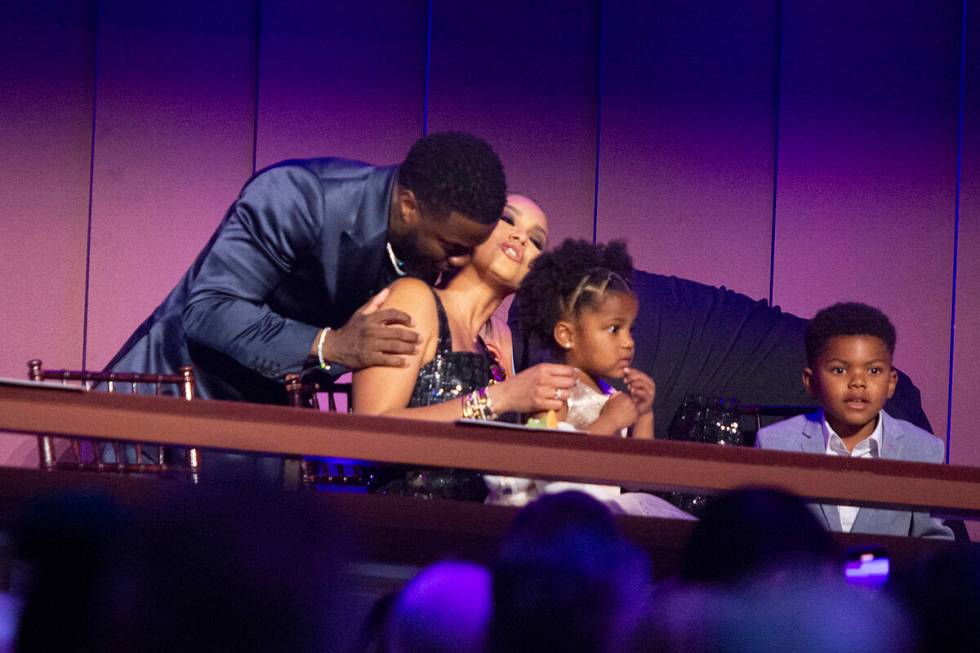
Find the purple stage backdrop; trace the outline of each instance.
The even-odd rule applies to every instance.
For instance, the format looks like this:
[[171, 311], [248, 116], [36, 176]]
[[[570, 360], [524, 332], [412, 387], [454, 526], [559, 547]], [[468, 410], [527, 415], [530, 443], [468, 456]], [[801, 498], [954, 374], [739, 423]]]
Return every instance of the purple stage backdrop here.
[[883, 307], [899, 328], [898, 363], [916, 382], [937, 435], [950, 438], [951, 461], [980, 466], [980, 433], [973, 428], [970, 406], [980, 384], [980, 122], [980, 8], [961, 0], [941, 2], [710, 3], [571, 0], [557, 12], [549, 3], [393, 0], [359, 3], [277, 0], [156, 3], [148, 0], [14, 0], [0, 6], [0, 209], [3, 219], [0, 376], [24, 377], [26, 359], [39, 355], [52, 365], [100, 367], [179, 279], [252, 171], [284, 158], [327, 154], [394, 163], [425, 130], [462, 129], [488, 137], [503, 157], [512, 187], [539, 199], [552, 218], [554, 238], [627, 238], [640, 268], [736, 289], [806, 317], [835, 300], [861, 300]]

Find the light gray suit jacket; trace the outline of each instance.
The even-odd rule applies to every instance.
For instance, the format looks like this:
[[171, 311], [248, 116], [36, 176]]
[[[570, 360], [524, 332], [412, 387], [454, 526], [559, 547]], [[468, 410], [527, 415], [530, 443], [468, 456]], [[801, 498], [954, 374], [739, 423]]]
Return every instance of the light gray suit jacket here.
[[[861, 507], [851, 529], [851, 533], [860, 533], [953, 539], [952, 531], [927, 513]], [[943, 463], [944, 458], [944, 444], [940, 439], [908, 422], [894, 418], [882, 411], [883, 428], [880, 457], [884, 459], [917, 462]], [[827, 455], [822, 426], [823, 410], [791, 418], [762, 429], [757, 434], [756, 446], [760, 448]], [[841, 532], [842, 528], [837, 505], [816, 504], [810, 506], [829, 531]]]

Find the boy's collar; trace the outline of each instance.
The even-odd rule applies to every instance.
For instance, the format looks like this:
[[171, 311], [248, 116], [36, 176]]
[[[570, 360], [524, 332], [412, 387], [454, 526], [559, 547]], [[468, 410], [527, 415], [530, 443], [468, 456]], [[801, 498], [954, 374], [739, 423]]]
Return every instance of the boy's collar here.
[[[885, 418], [883, 409], [877, 414], [877, 424], [871, 434], [861, 442], [869, 440], [873, 441], [877, 450], [873, 457], [881, 457], [882, 455], [884, 441], [883, 436]], [[837, 437], [841, 444], [844, 444], [827, 420], [825, 412], [822, 408], [820, 411], [820, 422], [823, 438], [823, 442], [825, 450], [829, 449], [829, 444], [832, 437]]]

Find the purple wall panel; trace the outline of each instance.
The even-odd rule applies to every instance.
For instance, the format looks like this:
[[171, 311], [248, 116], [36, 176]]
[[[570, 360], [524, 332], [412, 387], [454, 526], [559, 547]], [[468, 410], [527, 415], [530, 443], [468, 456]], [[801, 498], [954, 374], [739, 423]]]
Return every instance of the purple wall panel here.
[[685, 277], [713, 285], [724, 285], [758, 298], [769, 296], [773, 178], [775, 73], [778, 25], [775, 2], [693, 4], [681, 1], [652, 3], [625, 1], [607, 3], [605, 15], [598, 235], [600, 240], [626, 236], [639, 269]]
[[[950, 462], [980, 467], [980, 431], [977, 427], [976, 410], [977, 395], [980, 391], [980, 5], [969, 3], [965, 76], [964, 121], [964, 136], [962, 153], [956, 295], [955, 345], [953, 360], [953, 394], [952, 398]], [[980, 527], [974, 537], [980, 537]]]
[[[92, 105], [94, 30], [91, 1], [41, 2], [4, 3], [0, 8], [0, 120], [0, 213], [3, 235], [0, 241], [0, 298], [0, 376], [26, 378], [26, 360], [37, 355], [55, 368], [81, 365], [82, 351]], [[37, 451], [35, 438], [5, 434], [0, 439], [0, 465], [36, 465]]]
[[57, 367], [81, 365], [91, 132], [94, 29], [90, 2], [13, 3], [0, 8], [0, 118], [0, 208], [4, 236], [0, 241], [0, 329], [4, 343], [0, 350], [0, 375], [25, 378], [27, 358], [38, 355]]
[[165, 296], [205, 243], [252, 170], [255, 3], [232, 0], [205, 3], [183, 0], [159, 4], [104, 0], [101, 10], [93, 204], [88, 366], [96, 368], [105, 364], [129, 335]]
[[922, 392], [923, 405], [936, 433], [946, 433], [957, 118], [959, 87], [960, 4], [903, 2], [864, 4], [838, 1], [827, 3], [786, 3], [784, 18], [774, 300], [788, 310], [807, 317], [824, 306], [843, 300], [859, 300], [879, 306], [894, 320], [899, 336], [896, 363], [908, 372]]
[[538, 200], [551, 219], [550, 237], [553, 244], [566, 237], [592, 238], [594, 196], [596, 77], [598, 15], [595, 2], [580, 0], [564, 3], [560, 12], [548, 3], [530, 3], [508, 0], [492, 3], [433, 2], [433, 15], [429, 104], [429, 131], [462, 130], [482, 136], [492, 144], [504, 162], [509, 186]]
[[282, 159], [321, 156], [338, 156], [378, 163], [401, 162], [412, 143], [422, 135], [424, 102], [427, 6], [423, 0], [388, 0], [365, 3], [329, 3], [318, 0], [270, 0], [262, 3], [257, 159], [259, 169]]

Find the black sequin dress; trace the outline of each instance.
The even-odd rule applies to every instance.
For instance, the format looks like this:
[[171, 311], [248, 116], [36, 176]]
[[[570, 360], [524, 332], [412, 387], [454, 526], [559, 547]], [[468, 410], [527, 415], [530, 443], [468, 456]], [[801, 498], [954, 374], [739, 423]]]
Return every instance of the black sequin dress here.
[[[460, 352], [452, 350], [452, 338], [446, 313], [439, 296], [433, 291], [438, 319], [438, 343], [434, 358], [421, 367], [408, 407], [415, 407], [433, 405], [452, 400], [502, 379], [503, 374], [495, 360], [481, 339], [479, 352]], [[401, 467], [386, 474], [390, 480], [377, 491], [381, 494], [408, 496], [424, 499], [450, 499], [482, 502], [488, 492], [481, 474], [472, 471], [434, 468], [412, 469]]]

